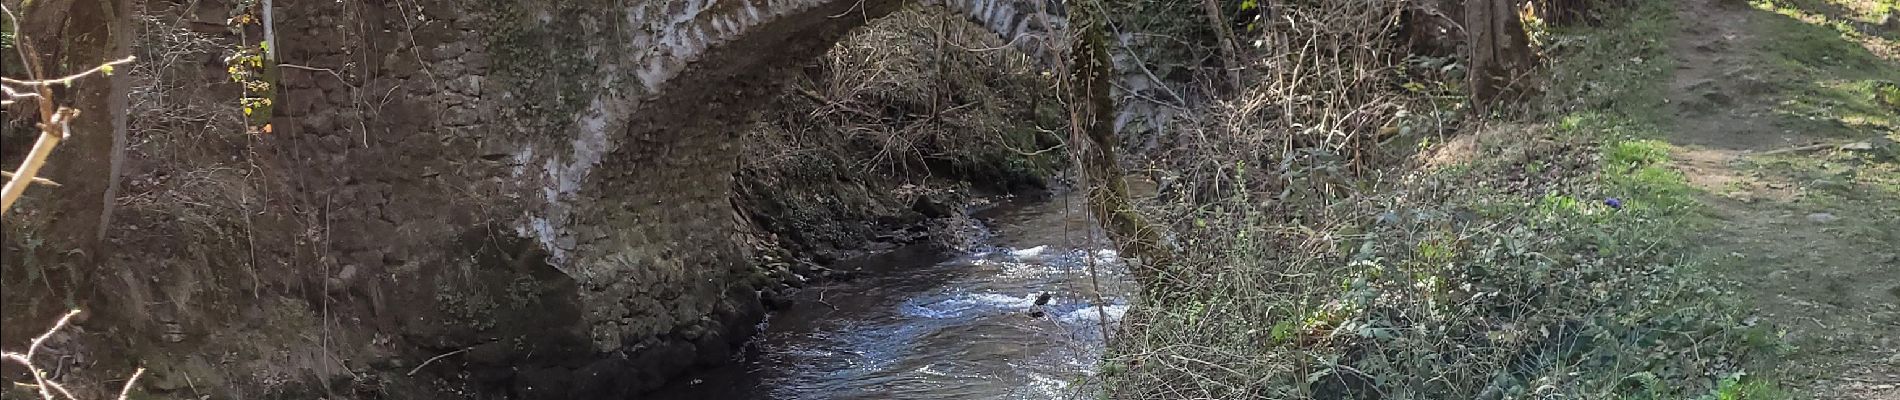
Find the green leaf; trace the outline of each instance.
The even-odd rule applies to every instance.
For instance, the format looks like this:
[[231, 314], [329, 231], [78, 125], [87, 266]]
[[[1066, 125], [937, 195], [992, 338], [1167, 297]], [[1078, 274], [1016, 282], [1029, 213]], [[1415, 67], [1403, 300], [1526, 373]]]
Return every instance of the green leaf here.
[[1275, 323], [1271, 328], [1270, 334], [1273, 341], [1277, 343], [1283, 343], [1291, 340], [1294, 336], [1297, 326], [1297, 322], [1292, 319], [1286, 319]]

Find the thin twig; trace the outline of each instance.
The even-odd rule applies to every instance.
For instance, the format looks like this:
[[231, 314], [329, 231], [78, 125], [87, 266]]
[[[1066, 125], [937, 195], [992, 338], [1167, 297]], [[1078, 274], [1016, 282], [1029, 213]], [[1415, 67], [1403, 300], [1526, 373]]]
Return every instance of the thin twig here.
[[100, 72], [112, 67], [132, 62], [136, 60], [136, 56], [128, 56], [121, 59], [104, 63], [85, 71], [57, 79], [41, 80], [19, 80], [10, 78], [0, 77], [0, 83], [19, 86], [34, 87], [56, 84], [66, 85], [70, 85], [72, 81]]
[[443, 358], [468, 351], [472, 349], [472, 347], [467, 347], [461, 349], [441, 354], [426, 360], [411, 370], [407, 372], [406, 376], [414, 376], [419, 370], [436, 361]]
[[277, 67], [286, 67], [296, 69], [321, 72], [326, 72], [337, 77], [340, 81], [342, 78], [338, 72], [332, 69], [327, 68], [313, 67], [296, 64], [284, 63], [278, 63]]
[[[78, 116], [78, 110], [56, 106], [49, 86], [54, 83], [68, 85], [74, 80], [107, 70], [116, 65], [132, 62], [136, 57], [131, 56], [99, 65], [79, 73], [56, 79], [47, 80], [43, 78], [42, 70], [44, 66], [32, 47], [32, 39], [16, 29], [14, 41], [22, 62], [28, 71], [29, 79], [21, 80], [0, 76], [0, 83], [17, 86], [21, 89], [31, 88], [36, 94], [29, 96], [9, 88], [5, 90], [8, 100], [30, 97], [37, 99], [41, 133], [28, 155], [14, 174], [14, 178], [0, 188], [0, 215], [4, 215], [37, 177], [37, 173], [58, 143], [70, 134], [70, 121]], [[19, 27], [19, 21], [12, 9], [0, 5], [0, 10], [14, 27]]]
[[798, 87], [796, 92], [813, 100], [838, 109], [851, 112], [867, 118], [880, 121], [884, 120], [884, 118], [866, 111], [845, 104], [841, 102], [833, 101], [814, 91], [802, 87]]
[[123, 400], [127, 399], [131, 390], [135, 385], [137, 381], [145, 371], [145, 368], [139, 367], [126, 382], [116, 399]]
[[[41, 177], [35, 177], [31, 179], [31, 183], [47, 185], [54, 187], [61, 187], [62, 185], [54, 181]], [[12, 179], [16, 176], [14, 172], [0, 171], [0, 177], [3, 177], [7, 179]]]
[[1145, 61], [1140, 57], [1139, 52], [1134, 49], [1124, 40], [1119, 37], [1121, 30], [1118, 25], [1111, 21], [1106, 26], [1118, 34], [1114, 41], [1121, 47], [1132, 60], [1137, 67], [1157, 86], [1161, 88], [1166, 93], [1177, 102], [1175, 106], [1186, 106], [1188, 103], [1185, 98], [1178, 94], [1148, 68]]
[[1770, 150], [1752, 154], [1755, 156], [1765, 156], [1789, 153], [1817, 150], [1840, 145], [1836, 143], [1828, 143], [1824, 142], [1801, 146], [1790, 147]]

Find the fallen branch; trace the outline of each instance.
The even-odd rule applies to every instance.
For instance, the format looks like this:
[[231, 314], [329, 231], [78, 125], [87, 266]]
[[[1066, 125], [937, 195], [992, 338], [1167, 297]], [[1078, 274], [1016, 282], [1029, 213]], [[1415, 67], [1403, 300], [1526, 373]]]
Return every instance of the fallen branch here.
[[428, 365], [436, 361], [449, 356], [469, 351], [473, 347], [469, 347], [441, 354], [428, 359], [411, 370], [406, 373], [406, 376], [413, 376], [422, 369]]
[[1758, 156], [1764, 156], [1809, 151], [1818, 150], [1843, 145], [1839, 143], [1828, 143], [1824, 142], [1807, 145], [1775, 149], [1752, 154]]

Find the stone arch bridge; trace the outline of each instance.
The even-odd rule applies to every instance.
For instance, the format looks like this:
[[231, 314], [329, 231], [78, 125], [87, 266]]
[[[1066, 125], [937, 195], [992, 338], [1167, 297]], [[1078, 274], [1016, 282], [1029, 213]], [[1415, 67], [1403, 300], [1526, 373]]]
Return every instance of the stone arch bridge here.
[[[570, 127], [555, 134], [518, 137], [499, 147], [513, 166], [509, 176], [528, 188], [512, 228], [547, 253], [548, 263], [576, 282], [580, 329], [592, 351], [626, 357], [599, 361], [645, 374], [596, 384], [610, 392], [637, 392], [664, 380], [690, 344], [696, 358], [719, 357], [746, 335], [758, 313], [756, 295], [740, 288], [740, 276], [750, 273], [748, 223], [732, 205], [733, 174], [739, 166], [740, 136], [753, 114], [775, 95], [788, 69], [820, 56], [849, 31], [904, 7], [941, 6], [994, 33], [1012, 47], [1049, 67], [1066, 62], [1068, 11], [1061, 0], [656, 0], [580, 24], [599, 24], [598, 36], [625, 39], [589, 42], [576, 50], [592, 55], [610, 55], [592, 76], [600, 90], [577, 107]], [[1123, 122], [1164, 113], [1163, 107], [1125, 109]], [[1145, 88], [1156, 86], [1146, 75], [1130, 73], [1122, 78], [1124, 87]]]
[[[787, 70], [823, 53], [852, 29], [905, 7], [943, 6], [1049, 66], [1064, 62], [1068, 10], [1061, 0], [488, 0], [276, 1], [272, 15], [278, 76], [270, 133], [246, 138], [172, 143], [171, 116], [138, 106], [147, 100], [222, 102], [238, 92], [222, 73], [225, 50], [204, 43], [255, 47], [260, 27], [228, 25], [249, 1], [197, 1], [105, 2], [113, 52], [141, 54], [141, 69], [77, 86], [130, 94], [130, 115], [88, 121], [122, 135], [75, 136], [43, 176], [69, 185], [28, 194], [62, 199], [108, 199], [101, 238], [91, 229], [64, 234], [105, 272], [80, 276], [103, 320], [123, 321], [131, 332], [165, 332], [167, 337], [126, 343], [130, 357], [149, 361], [161, 388], [195, 370], [252, 371], [195, 378], [195, 386], [225, 387], [237, 399], [272, 393], [262, 375], [314, 376], [309, 393], [323, 393], [378, 367], [398, 382], [421, 373], [396, 398], [444, 397], [421, 382], [425, 376], [466, 377], [481, 389], [516, 398], [622, 398], [654, 388], [681, 371], [727, 359], [764, 313], [751, 283], [753, 229], [732, 204], [742, 131], [777, 92]], [[245, 240], [198, 233], [178, 216], [133, 197], [199, 191], [229, 218]], [[371, 360], [368, 367], [286, 362], [263, 341], [223, 340], [232, 337], [274, 337], [271, 328], [324, 325], [325, 344], [303, 360]], [[1118, 124], [1167, 119], [1169, 108], [1125, 102]], [[49, 214], [55, 219], [100, 214], [96, 203], [74, 201]], [[459, 369], [406, 368], [450, 351], [460, 356]], [[1143, 73], [1122, 73], [1122, 89], [1140, 91], [1160, 87]], [[220, 354], [258, 354], [253, 358], [199, 366]], [[187, 153], [212, 155], [183, 165], [167, 161]], [[115, 148], [128, 148], [120, 166]]]

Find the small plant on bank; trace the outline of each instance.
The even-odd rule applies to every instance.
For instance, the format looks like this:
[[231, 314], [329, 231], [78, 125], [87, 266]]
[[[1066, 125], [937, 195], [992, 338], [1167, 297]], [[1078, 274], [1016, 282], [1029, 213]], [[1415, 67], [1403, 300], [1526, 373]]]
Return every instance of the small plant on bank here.
[[[275, 101], [276, 62], [270, 36], [271, 28], [264, 14], [270, 12], [266, 7], [269, 1], [255, 0], [245, 0], [234, 6], [227, 24], [240, 38], [230, 50], [230, 55], [224, 59], [230, 80], [241, 85], [243, 93], [238, 102], [246, 119], [248, 130], [254, 134], [267, 133], [271, 130], [269, 123]], [[254, 27], [261, 29], [266, 35], [254, 44], [250, 43], [248, 31]]]

